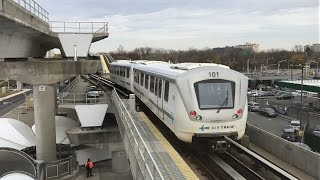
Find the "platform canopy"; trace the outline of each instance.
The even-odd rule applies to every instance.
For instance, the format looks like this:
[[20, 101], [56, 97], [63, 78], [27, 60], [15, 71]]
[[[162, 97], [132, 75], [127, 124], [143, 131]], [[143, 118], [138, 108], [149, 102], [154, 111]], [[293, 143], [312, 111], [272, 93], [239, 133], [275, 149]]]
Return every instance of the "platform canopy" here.
[[307, 91], [311, 92], [320, 93], [320, 80], [304, 80], [303, 82], [303, 86], [301, 86], [301, 81], [302, 80], [298, 80], [294, 81], [281, 81], [275, 82], [276, 85], [280, 87], [291, 88], [289, 89], [301, 90], [301, 87], [303, 91]]

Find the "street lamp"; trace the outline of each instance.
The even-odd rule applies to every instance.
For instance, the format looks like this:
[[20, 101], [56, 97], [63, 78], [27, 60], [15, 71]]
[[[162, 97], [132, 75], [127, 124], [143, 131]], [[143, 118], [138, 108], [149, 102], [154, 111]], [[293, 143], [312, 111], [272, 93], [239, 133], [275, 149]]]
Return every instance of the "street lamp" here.
[[249, 66], [250, 59], [248, 59], [247, 62], [247, 72], [249, 75], [250, 71]]
[[279, 69], [280, 67], [280, 63], [283, 62], [288, 61], [286, 60], [280, 60], [282, 61], [278, 61], [278, 75], [280, 73]]
[[292, 79], [293, 74], [292, 70], [293, 72], [292, 67], [295, 65], [291, 64], [290, 65], [291, 69], [290, 67], [291, 71], [291, 82], [293, 78]]

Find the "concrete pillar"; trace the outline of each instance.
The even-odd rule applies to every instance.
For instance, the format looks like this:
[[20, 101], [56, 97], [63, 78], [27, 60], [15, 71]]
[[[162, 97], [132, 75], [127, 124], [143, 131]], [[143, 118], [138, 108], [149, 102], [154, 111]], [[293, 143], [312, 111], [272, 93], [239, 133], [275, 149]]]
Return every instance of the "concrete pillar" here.
[[124, 151], [113, 151], [112, 154], [112, 172], [117, 173], [125, 173], [129, 172], [130, 168], [130, 166], [128, 162], [128, 160]]
[[20, 81], [16, 81], [17, 89], [17, 90], [21, 90], [22, 88], [22, 82]]
[[56, 116], [58, 109], [57, 98], [58, 92], [57, 94], [58, 89], [56, 83], [54, 86], [54, 104], [55, 110], [54, 111]]
[[130, 109], [131, 111], [135, 111], [136, 109], [135, 105], [136, 107], [135, 98], [135, 94], [129, 94], [129, 101]]
[[33, 85], [34, 103], [34, 111], [36, 138], [36, 154], [38, 160], [45, 160], [43, 161], [48, 162], [56, 160], [56, 142], [55, 119], [55, 110], [54, 95], [56, 91], [55, 85]]

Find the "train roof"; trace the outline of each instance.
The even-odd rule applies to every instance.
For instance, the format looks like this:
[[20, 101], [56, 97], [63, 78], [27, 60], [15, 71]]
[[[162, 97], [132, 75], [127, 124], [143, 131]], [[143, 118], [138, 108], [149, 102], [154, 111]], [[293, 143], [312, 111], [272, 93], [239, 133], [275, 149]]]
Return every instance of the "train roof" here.
[[184, 63], [172, 64], [162, 61], [157, 61], [139, 60], [135, 61], [123, 60], [117, 60], [112, 63], [112, 65], [124, 66], [129, 67], [133, 66], [133, 68], [147, 72], [148, 72], [168, 77], [169, 78], [176, 78], [176, 77], [193, 69], [203, 67], [213, 67], [224, 68], [230, 70], [229, 66], [224, 65], [220, 64], [210, 63]]

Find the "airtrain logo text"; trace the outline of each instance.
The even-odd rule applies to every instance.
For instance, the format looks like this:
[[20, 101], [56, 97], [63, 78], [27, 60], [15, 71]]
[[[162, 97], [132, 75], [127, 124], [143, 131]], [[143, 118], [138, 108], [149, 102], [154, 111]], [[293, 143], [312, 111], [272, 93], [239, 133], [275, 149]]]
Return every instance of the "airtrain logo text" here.
[[[229, 125], [225, 126], [221, 125], [222, 126], [212, 126], [211, 129], [217, 130], [218, 129], [229, 129], [234, 128], [234, 125]], [[202, 131], [210, 129], [211, 128], [209, 127], [204, 126], [206, 125], [202, 125], [199, 129], [203, 130]]]

